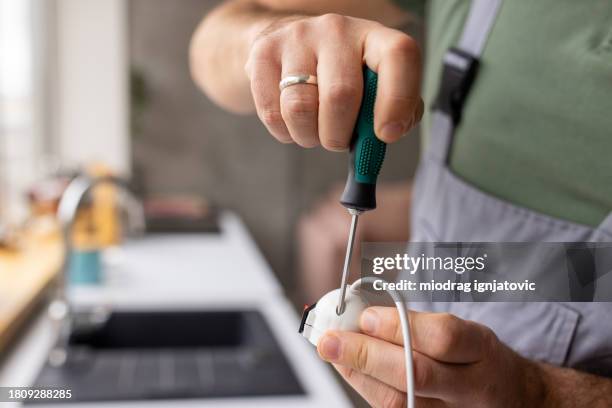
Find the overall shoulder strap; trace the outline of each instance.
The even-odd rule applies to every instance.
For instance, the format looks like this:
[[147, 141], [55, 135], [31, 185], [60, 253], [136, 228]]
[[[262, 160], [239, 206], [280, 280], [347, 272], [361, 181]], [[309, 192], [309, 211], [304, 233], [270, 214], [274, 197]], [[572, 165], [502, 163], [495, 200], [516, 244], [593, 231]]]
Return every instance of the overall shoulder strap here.
[[454, 130], [460, 121], [463, 107], [476, 76], [482, 53], [501, 6], [503, 0], [472, 0], [468, 16], [463, 29], [458, 45], [448, 50], [444, 57], [441, 83], [433, 109], [431, 132], [428, 142], [428, 149], [434, 158], [444, 163], [448, 161]]
[[481, 55], [483, 51], [490, 32], [493, 26], [502, 2], [502, 0], [473, 0], [471, 6], [468, 17], [464, 26], [462, 34], [457, 47], [465, 52], [477, 57]]

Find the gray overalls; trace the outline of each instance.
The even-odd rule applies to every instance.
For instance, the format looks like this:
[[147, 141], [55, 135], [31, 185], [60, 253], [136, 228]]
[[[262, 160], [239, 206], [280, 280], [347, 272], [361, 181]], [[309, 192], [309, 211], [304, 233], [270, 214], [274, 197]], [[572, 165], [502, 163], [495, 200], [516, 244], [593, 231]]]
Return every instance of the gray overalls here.
[[[431, 132], [419, 167], [415, 184], [411, 230], [411, 240], [418, 242], [612, 242], [612, 214], [607, 217], [599, 227], [593, 228], [554, 218], [503, 201], [479, 190], [456, 176], [447, 165], [455, 129], [460, 123], [462, 106], [476, 77], [476, 66], [487, 62], [478, 60], [501, 6], [501, 0], [473, 0], [470, 11], [458, 46], [449, 50], [445, 55], [442, 83], [432, 114]], [[581, 303], [450, 303], [432, 302], [418, 307], [438, 311], [446, 311], [467, 319], [477, 321], [492, 328], [502, 341], [526, 357], [556, 365], [570, 367], [612, 378], [612, 303], [585, 302]], [[555, 271], [541, 271], [541, 273], [555, 273]]]

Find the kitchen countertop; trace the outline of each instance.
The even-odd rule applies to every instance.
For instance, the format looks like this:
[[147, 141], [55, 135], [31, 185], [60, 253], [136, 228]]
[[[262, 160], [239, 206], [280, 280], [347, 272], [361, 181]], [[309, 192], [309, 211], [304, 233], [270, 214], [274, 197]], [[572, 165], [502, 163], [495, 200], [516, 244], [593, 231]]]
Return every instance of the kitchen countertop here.
[[55, 228], [50, 232], [43, 234], [38, 234], [33, 231], [26, 231], [19, 249], [13, 250], [4, 248], [0, 249], [0, 352], [4, 349], [32, 311], [40, 299], [41, 294], [47, 289], [52, 282], [61, 264], [63, 251], [59, 231]]
[[[297, 333], [299, 320], [270, 269], [238, 217], [228, 212], [221, 215], [221, 234], [155, 235], [132, 241], [106, 254], [105, 258], [110, 266], [106, 273], [106, 279], [102, 287], [80, 287], [70, 291], [69, 297], [76, 306], [104, 304], [117, 309], [257, 309], [263, 314], [306, 392], [306, 396], [208, 399], [172, 401], [172, 406], [225, 407], [319, 407], [323, 406], [346, 407], [352, 406], [329, 366], [318, 359], [314, 348]], [[54, 339], [54, 329], [42, 313], [15, 346], [0, 368], [0, 386], [24, 386], [33, 382]], [[73, 403], [47, 405], [51, 407], [113, 407], [168, 406], [168, 401], [124, 402], [79, 404]]]

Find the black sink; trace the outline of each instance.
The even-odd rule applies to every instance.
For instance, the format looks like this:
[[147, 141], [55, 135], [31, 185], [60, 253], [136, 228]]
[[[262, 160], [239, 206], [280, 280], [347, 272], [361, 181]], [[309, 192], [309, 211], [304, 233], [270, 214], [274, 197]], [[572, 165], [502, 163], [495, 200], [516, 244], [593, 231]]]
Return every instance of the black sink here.
[[70, 339], [68, 359], [63, 367], [44, 366], [36, 381], [36, 387], [57, 387], [73, 391], [71, 402], [164, 399], [300, 395], [305, 393], [263, 317], [258, 311], [122, 311], [113, 313], [103, 325], [74, 333]]

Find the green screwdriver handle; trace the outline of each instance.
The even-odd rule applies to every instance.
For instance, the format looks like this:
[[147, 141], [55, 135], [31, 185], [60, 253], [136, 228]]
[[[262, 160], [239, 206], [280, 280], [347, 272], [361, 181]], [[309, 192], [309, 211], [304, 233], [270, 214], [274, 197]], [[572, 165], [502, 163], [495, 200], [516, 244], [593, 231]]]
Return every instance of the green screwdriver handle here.
[[374, 107], [376, 98], [377, 80], [377, 74], [365, 66], [364, 71], [364, 91], [360, 109], [350, 147], [348, 175], [344, 191], [340, 200], [341, 204], [348, 208], [363, 211], [371, 210], [376, 208], [376, 181], [384, 160], [386, 144], [377, 138], [374, 131]]

